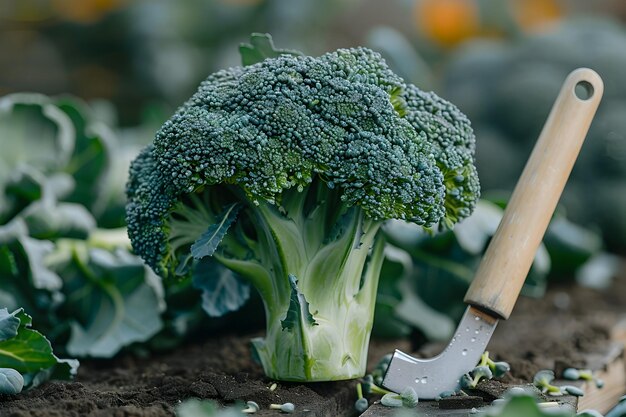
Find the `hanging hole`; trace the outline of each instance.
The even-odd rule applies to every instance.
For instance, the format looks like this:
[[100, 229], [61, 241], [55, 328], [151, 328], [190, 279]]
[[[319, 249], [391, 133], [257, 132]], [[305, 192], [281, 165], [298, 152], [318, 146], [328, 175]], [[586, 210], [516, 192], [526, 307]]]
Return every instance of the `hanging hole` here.
[[580, 81], [576, 84], [575, 89], [575, 93], [578, 98], [583, 101], [588, 100], [592, 97], [594, 93], [594, 89], [592, 85], [592, 84], [587, 81]]

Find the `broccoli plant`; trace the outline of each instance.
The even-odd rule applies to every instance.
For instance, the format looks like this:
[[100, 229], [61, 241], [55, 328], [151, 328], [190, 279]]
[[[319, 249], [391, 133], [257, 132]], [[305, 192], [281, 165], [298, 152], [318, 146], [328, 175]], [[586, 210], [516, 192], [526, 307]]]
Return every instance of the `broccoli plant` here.
[[[205, 274], [207, 270], [235, 292], [248, 282], [262, 295], [266, 316], [266, 336], [252, 342], [266, 374], [273, 379], [300, 381], [337, 380], [363, 376], [384, 244], [379, 229], [386, 219], [403, 219], [427, 228], [447, 228], [471, 213], [480, 191], [473, 160], [474, 136], [468, 120], [457, 108], [435, 95], [406, 84], [389, 69], [379, 54], [364, 48], [343, 49], [314, 58], [275, 50], [268, 36], [254, 35], [252, 45], [245, 48], [247, 66], [231, 68], [209, 76], [190, 99], [159, 130], [152, 144], [145, 148], [132, 163], [128, 185], [127, 223], [134, 250], [162, 277], [184, 279]], [[224, 305], [224, 312], [239, 306]]]

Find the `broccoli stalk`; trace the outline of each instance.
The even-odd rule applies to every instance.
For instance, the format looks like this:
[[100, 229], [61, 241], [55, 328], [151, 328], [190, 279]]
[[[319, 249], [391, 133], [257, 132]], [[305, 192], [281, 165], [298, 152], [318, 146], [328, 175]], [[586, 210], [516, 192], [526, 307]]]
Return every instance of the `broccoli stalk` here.
[[[364, 375], [367, 349], [373, 317], [373, 307], [383, 255], [384, 239], [377, 233], [382, 223], [367, 217], [360, 207], [351, 207], [341, 202], [340, 193], [318, 179], [301, 191], [289, 190], [282, 194], [280, 207], [261, 201], [255, 204], [234, 187], [205, 188], [198, 193], [191, 194], [172, 213], [170, 241], [174, 243], [174, 254], [181, 246], [191, 245], [207, 230], [207, 226], [218, 222], [222, 208], [238, 204], [237, 221], [220, 242], [221, 251], [212, 254], [215, 259], [251, 283], [261, 295], [264, 302], [267, 326], [267, 337], [253, 340], [254, 347], [268, 377], [285, 380], [318, 380], [355, 378]], [[192, 257], [179, 265], [178, 274], [185, 274], [192, 263]]]
[[389, 69], [378, 54], [363, 48], [332, 52], [317, 58], [277, 54], [256, 64], [217, 72], [202, 83], [197, 93], [159, 130], [153, 144], [144, 149], [130, 167], [127, 213], [129, 235], [135, 251], [161, 276], [185, 279], [213, 268], [216, 262], [256, 288], [265, 303], [267, 334], [253, 343], [267, 375], [275, 380], [319, 381], [355, 378], [364, 374], [379, 273], [382, 262], [384, 241], [378, 232], [385, 219], [403, 219], [427, 227], [448, 227], [470, 214], [480, 193], [473, 161], [474, 137], [468, 121], [456, 108], [433, 94], [407, 85]]

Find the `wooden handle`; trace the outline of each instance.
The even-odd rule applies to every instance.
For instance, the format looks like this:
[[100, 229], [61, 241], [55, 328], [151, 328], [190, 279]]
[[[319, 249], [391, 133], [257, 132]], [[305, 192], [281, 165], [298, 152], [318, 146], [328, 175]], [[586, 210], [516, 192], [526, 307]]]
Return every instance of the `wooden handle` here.
[[517, 184], [497, 230], [489, 245], [465, 298], [466, 303], [505, 319], [510, 315], [544, 234], [584, 140], [603, 93], [603, 82], [597, 73], [587, 68], [581, 68], [572, 72], [565, 81], [536, 144]]

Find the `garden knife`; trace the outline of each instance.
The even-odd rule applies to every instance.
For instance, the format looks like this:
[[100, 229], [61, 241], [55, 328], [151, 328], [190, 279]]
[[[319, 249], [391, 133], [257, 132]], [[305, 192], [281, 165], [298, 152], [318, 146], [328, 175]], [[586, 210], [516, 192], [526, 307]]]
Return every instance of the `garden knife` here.
[[498, 228], [485, 253], [464, 300], [469, 305], [452, 339], [442, 353], [432, 359], [417, 359], [398, 350], [394, 353], [383, 381], [383, 387], [396, 392], [401, 392], [408, 387], [414, 388], [420, 399], [435, 399], [441, 392], [458, 390], [460, 378], [476, 366], [492, 335], [499, 319], [507, 319], [510, 315], [544, 234], [581, 147], [602, 96], [603, 84], [598, 74], [591, 69], [581, 68], [572, 72], [566, 79], [554, 104], [542, 131], [510, 199]]

